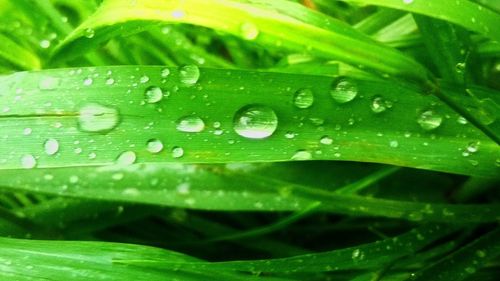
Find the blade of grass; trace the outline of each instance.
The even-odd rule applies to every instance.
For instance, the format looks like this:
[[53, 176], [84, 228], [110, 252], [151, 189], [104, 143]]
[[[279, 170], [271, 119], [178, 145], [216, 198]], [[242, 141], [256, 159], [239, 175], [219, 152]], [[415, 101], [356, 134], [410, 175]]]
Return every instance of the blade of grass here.
[[[39, 168], [114, 164], [123, 152], [142, 162], [167, 162], [202, 163], [298, 160], [300, 156], [315, 160], [350, 160], [381, 163], [486, 177], [496, 177], [500, 168], [497, 163], [500, 153], [499, 147], [473, 126], [457, 122], [460, 117], [433, 96], [423, 96], [412, 88], [398, 87], [385, 81], [352, 80], [356, 97], [348, 103], [338, 103], [331, 94], [338, 80], [321, 76], [267, 73], [233, 70], [202, 69], [200, 79], [194, 86], [184, 83], [178, 69], [170, 68], [167, 80], [160, 75], [165, 68], [124, 66], [91, 68], [48, 70], [39, 72], [20, 73], [0, 78], [1, 101], [0, 125], [4, 133], [0, 139], [9, 145], [0, 147], [0, 169], [20, 169], [31, 163]], [[274, 111], [278, 118], [268, 120], [277, 124], [277, 130], [267, 139], [252, 139], [239, 134], [234, 125], [241, 111], [248, 105], [265, 105], [264, 109]], [[112, 123], [107, 132], [93, 131], [92, 123], [85, 123], [87, 118], [86, 109], [109, 110]], [[188, 115], [200, 118], [205, 125], [199, 133], [185, 132], [176, 128], [180, 120]], [[303, 87], [313, 92], [313, 105], [307, 109], [294, 107], [294, 97]], [[147, 103], [145, 95], [150, 87], [158, 87], [160, 103]], [[147, 142], [157, 138], [164, 149], [156, 154], [148, 151]], [[461, 154], [469, 145], [480, 141], [480, 149], [466, 157]], [[58, 145], [54, 154], [47, 154], [44, 146], [48, 140]], [[183, 154], [176, 156], [172, 154], [176, 147], [183, 148]], [[95, 122], [103, 118], [89, 115]], [[137, 130], [146, 127], [147, 133]], [[209, 125], [220, 124], [219, 129]]]
[[[67, 37], [57, 51], [57, 58], [67, 58], [81, 55], [125, 30], [130, 34], [145, 29], [147, 25], [160, 21], [167, 23], [186, 23], [203, 26], [230, 33], [272, 48], [281, 48], [301, 52], [313, 52], [316, 56], [341, 59], [355, 66], [361, 66], [382, 74], [402, 77], [426, 84], [430, 84], [427, 70], [410, 58], [392, 49], [379, 44], [341, 22], [318, 13], [292, 2], [282, 0], [268, 1], [237, 1], [223, 0], [208, 2], [203, 0], [173, 1], [164, 1], [148, 0], [135, 3], [133, 10], [129, 9], [129, 2], [121, 0], [105, 1], [97, 12]], [[85, 34], [90, 32], [92, 36]]]
[[453, 1], [443, 0], [423, 1], [415, 0], [411, 1], [389, 0], [340, 0], [343, 1], [361, 4], [382, 6], [424, 15], [447, 21], [461, 26], [469, 30], [477, 32], [496, 40], [500, 40], [500, 31], [497, 27], [500, 20], [500, 14], [497, 13], [471, 1], [461, 0]]

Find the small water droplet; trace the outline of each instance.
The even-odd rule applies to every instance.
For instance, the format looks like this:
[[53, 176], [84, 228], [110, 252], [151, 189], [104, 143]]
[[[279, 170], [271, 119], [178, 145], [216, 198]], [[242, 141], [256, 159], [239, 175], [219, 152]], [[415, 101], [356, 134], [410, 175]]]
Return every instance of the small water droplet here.
[[59, 142], [55, 139], [47, 139], [44, 144], [44, 149], [47, 155], [53, 155], [57, 153], [59, 149]]
[[323, 136], [322, 138], [321, 136], [320, 142], [321, 144], [330, 145], [333, 143], [333, 139], [328, 136]]
[[84, 30], [84, 35], [86, 38], [90, 38], [89, 39], [94, 37], [95, 36], [95, 32], [94, 29], [90, 28], [88, 28]]
[[360, 249], [356, 249], [354, 250], [353, 251], [351, 256], [353, 260], [354, 261], [359, 261], [364, 259], [364, 254]]
[[423, 112], [422, 112], [419, 117], [418, 116], [417, 123], [425, 130], [433, 130], [437, 128], [441, 125], [443, 118], [439, 114], [432, 110], [427, 110]]
[[94, 103], [89, 104], [85, 105], [80, 109], [78, 122], [80, 130], [88, 132], [104, 132], [109, 131], [116, 127], [119, 121], [119, 114], [117, 110], [109, 107]]
[[126, 151], [122, 153], [121, 153], [116, 160], [116, 164], [119, 165], [130, 165], [136, 162], [136, 156], [135, 152], [131, 151]]
[[59, 78], [47, 76], [48, 77], [43, 77], [39, 82], [39, 88], [42, 90], [50, 90], [54, 89], [58, 87], [60, 83], [60, 79]]
[[30, 169], [36, 167], [37, 163], [37, 162], [34, 156], [30, 154], [26, 155], [24, 155], [21, 159], [21, 166], [26, 169]]
[[293, 101], [294, 105], [298, 108], [303, 109], [311, 107], [314, 101], [314, 96], [312, 90], [307, 88], [296, 90]]
[[163, 96], [163, 92], [161, 88], [156, 86], [147, 87], [144, 93], [146, 102], [152, 104], [152, 103], [156, 103], [162, 100]]
[[171, 153], [173, 158], [179, 158], [183, 156], [184, 155], [184, 151], [183, 148], [176, 146], [174, 148], [173, 146]]
[[158, 153], [162, 151], [163, 149], [163, 143], [158, 139], [151, 139], [147, 141], [147, 150], [151, 153]]
[[23, 130], [23, 134], [26, 135], [31, 135], [32, 131], [32, 129], [30, 128], [26, 128]]
[[460, 124], [464, 125], [468, 123], [467, 119], [462, 116], [460, 116], [457, 118], [457, 122]]
[[477, 250], [476, 253], [477, 256], [481, 258], [487, 257], [486, 256], [486, 252], [482, 250]]
[[257, 26], [254, 24], [250, 22], [246, 22], [240, 25], [240, 33], [243, 38], [247, 40], [253, 40], [257, 38], [259, 34], [259, 30]]
[[399, 145], [398, 141], [394, 140], [391, 140], [389, 144], [391, 148], [397, 148]]
[[466, 267], [465, 270], [468, 274], [474, 274], [476, 271], [477, 270], [473, 267]]
[[409, 4], [413, 3], [414, 0], [403, 0], [404, 5], [405, 4]]
[[41, 40], [39, 44], [40, 47], [44, 49], [46, 49], [50, 47], [51, 43], [49, 40], [43, 39], [45, 40]]
[[334, 100], [339, 103], [346, 103], [351, 101], [356, 97], [358, 93], [358, 89], [356, 83], [352, 80], [348, 78], [344, 77], [342, 77], [337, 79], [333, 82], [331, 91], [330, 92], [331, 95]]
[[241, 109], [237, 111], [234, 117], [233, 122], [233, 126], [236, 133], [241, 136], [246, 138], [255, 139], [259, 139], [266, 138], [270, 136], [274, 133], [277, 128], [278, 124], [278, 119], [275, 113], [271, 108], [267, 106], [254, 104], [242, 107]]
[[305, 150], [299, 150], [295, 152], [291, 159], [294, 160], [298, 160], [302, 161], [306, 160], [310, 160], [312, 159], [312, 155], [309, 151]]
[[480, 142], [478, 141], [472, 141], [474, 142], [470, 142], [467, 146], [466, 150], [470, 153], [474, 153], [478, 151], [479, 150]]
[[182, 117], [176, 121], [176, 129], [182, 132], [192, 132], [194, 133], [203, 131], [205, 127], [205, 123], [204, 122], [200, 117], [192, 115], [188, 116], [186, 116]]
[[194, 65], [188, 65], [181, 67], [179, 70], [179, 78], [181, 83], [188, 85], [193, 85], [197, 83], [199, 79], [200, 75], [200, 70], [198, 66]]
[[169, 76], [170, 74], [170, 70], [169, 68], [165, 68], [161, 70], [161, 74], [160, 74], [162, 78], [165, 78]]
[[372, 103], [370, 105], [371, 110], [375, 113], [381, 113], [392, 107], [392, 103], [384, 99], [384, 98], [380, 96], [376, 96], [372, 99]]
[[143, 84], [148, 82], [150, 79], [147, 75], [142, 75], [144, 76], [141, 76], [139, 81]]
[[107, 84], [105, 85], [113, 85], [115, 82], [116, 81], [112, 78], [107, 78], [105, 83]]
[[88, 86], [92, 85], [93, 83], [93, 79], [90, 77], [88, 77], [84, 79], [83, 84], [83, 85]]
[[286, 131], [285, 138], [290, 139], [291, 139], [295, 138], [296, 134], [294, 132], [288, 131], [287, 133]]

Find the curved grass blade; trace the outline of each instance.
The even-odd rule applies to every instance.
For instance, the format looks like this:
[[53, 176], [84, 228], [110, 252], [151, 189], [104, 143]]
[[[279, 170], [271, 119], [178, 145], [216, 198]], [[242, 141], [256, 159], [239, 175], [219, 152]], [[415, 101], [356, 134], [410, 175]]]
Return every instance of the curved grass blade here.
[[301, 211], [319, 202], [318, 211], [359, 216], [384, 217], [416, 221], [452, 222], [456, 224], [490, 222], [498, 220], [500, 204], [472, 204], [468, 205], [415, 202], [339, 194], [326, 190], [274, 178], [253, 175], [251, 171], [241, 171], [219, 167], [171, 165], [159, 164], [140, 164], [127, 167], [113, 166], [97, 168], [91, 167], [21, 170], [13, 174], [8, 170], [0, 170], [0, 187], [10, 190], [38, 192], [68, 197], [89, 198], [111, 201], [152, 204], [156, 205], [206, 210], [247, 211]]
[[41, 63], [39, 58], [34, 54], [30, 51], [19, 45], [8, 37], [0, 33], [0, 57], [8, 61], [23, 70], [36, 70], [41, 68]]
[[169, 0], [146, 0], [134, 2], [131, 7], [129, 1], [111, 0], [103, 3], [95, 14], [89, 18], [64, 40], [56, 52], [58, 58], [68, 58], [80, 55], [119, 34], [124, 35], [125, 30], [130, 34], [146, 29], [150, 25], [160, 22], [169, 23], [185, 23], [203, 26], [233, 34], [242, 38], [273, 48], [283, 48], [297, 52], [312, 52], [319, 57], [340, 59], [356, 66], [361, 66], [385, 75], [398, 76], [430, 85], [427, 70], [408, 56], [374, 41], [341, 22], [312, 11], [301, 5], [284, 0], [266, 1], [247, 0], [243, 1], [225, 0], [212, 1], [196, 0], [179, 1]]
[[446, 0], [421, 1], [417, 0], [399, 1], [401, 0], [342, 0], [340, 1], [351, 2], [360, 4], [373, 5], [387, 7], [425, 15], [447, 21], [461, 26], [469, 30], [477, 32], [497, 41], [500, 40], [500, 29], [497, 28], [500, 21], [500, 15], [491, 10], [471, 1], [463, 0], [450, 1]]
[[[500, 167], [498, 163], [500, 152], [498, 146], [470, 124], [460, 124], [460, 116], [432, 96], [423, 96], [410, 88], [396, 87], [389, 82], [336, 79], [328, 77], [230, 70], [202, 69], [199, 76], [197, 67], [173, 68], [126, 66], [51, 70], [0, 77], [1, 100], [0, 127], [4, 133], [0, 138], [6, 145], [0, 147], [0, 169], [10, 169], [108, 165], [116, 163], [153, 162], [200, 163], [307, 160], [350, 160], [381, 163], [486, 177], [497, 177]], [[244, 114], [254, 108], [264, 117], [253, 124], [246, 124]], [[308, 109], [296, 106], [298, 92], [307, 91]], [[347, 102], [341, 90], [335, 89], [338, 83], [347, 83], [351, 88]], [[194, 80], [188, 76], [190, 70], [194, 75]]]
[[451, 280], [456, 280], [458, 281], [468, 279], [489, 261], [500, 256], [500, 229], [499, 227], [482, 236], [436, 263], [416, 274], [416, 278], [412, 279], [418, 281], [428, 280], [432, 281]]

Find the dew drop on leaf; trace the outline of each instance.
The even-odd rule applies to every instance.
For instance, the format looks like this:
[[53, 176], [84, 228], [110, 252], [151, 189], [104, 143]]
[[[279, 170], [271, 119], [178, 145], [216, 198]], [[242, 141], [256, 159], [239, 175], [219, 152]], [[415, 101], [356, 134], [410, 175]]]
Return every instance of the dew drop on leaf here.
[[80, 130], [88, 132], [104, 132], [109, 131], [116, 127], [119, 121], [119, 114], [117, 110], [113, 108], [94, 103], [89, 103], [80, 108], [78, 122]]
[[240, 25], [240, 33], [243, 38], [247, 40], [253, 40], [257, 38], [259, 34], [259, 30], [257, 26], [254, 24], [250, 22], [246, 22]]
[[47, 139], [44, 143], [44, 149], [46, 154], [49, 155], [53, 155], [57, 153], [59, 149], [59, 142], [55, 139]]
[[295, 152], [291, 159], [294, 160], [299, 160], [301, 161], [306, 160], [310, 160], [312, 159], [312, 155], [309, 151], [305, 150], [299, 150]]
[[163, 149], [163, 143], [158, 139], [151, 139], [147, 141], [147, 150], [151, 153], [158, 153], [162, 151]]
[[163, 69], [162, 69], [160, 74], [162, 78], [165, 78], [169, 76], [170, 74], [170, 69], [166, 68], [165, 68]]
[[278, 119], [273, 109], [267, 106], [255, 104], [245, 106], [236, 112], [233, 121], [233, 128], [237, 134], [243, 137], [253, 139], [260, 139], [269, 137], [274, 133], [278, 125]]
[[60, 83], [60, 79], [59, 78], [47, 76], [48, 77], [43, 77], [39, 82], [39, 89], [44, 90], [50, 90], [54, 89], [58, 87]]
[[84, 35], [86, 38], [90, 38], [89, 39], [94, 37], [95, 36], [95, 32], [94, 29], [90, 28], [88, 28], [84, 30]]
[[148, 82], [150, 79], [148, 76], [144, 75], [142, 76], [141, 76], [139, 81], [143, 84]]
[[205, 127], [205, 123], [204, 122], [200, 117], [192, 115], [188, 116], [186, 116], [182, 117], [176, 121], [176, 128], [178, 131], [185, 132], [199, 132], [203, 131]]
[[478, 141], [475, 141], [471, 142], [467, 145], [466, 150], [470, 153], [474, 153], [478, 151], [479, 149], [480, 142]]
[[433, 130], [437, 128], [441, 125], [443, 118], [439, 114], [432, 110], [426, 110], [420, 114], [417, 120], [417, 123], [425, 130]]
[[392, 103], [391, 102], [384, 99], [383, 97], [379, 96], [375, 96], [372, 100], [371, 104], [370, 105], [371, 110], [375, 113], [381, 113], [392, 107]]
[[295, 92], [293, 101], [294, 105], [298, 108], [303, 109], [311, 107], [314, 101], [314, 97], [313, 93], [311, 89], [303, 88], [304, 89], [300, 89]]
[[147, 87], [144, 93], [145, 99], [145, 101], [148, 103], [153, 104], [151, 103], [156, 103], [162, 100], [163, 96], [163, 92], [161, 88], [156, 86]]
[[351, 101], [356, 97], [358, 93], [358, 89], [356, 83], [350, 79], [345, 77], [343, 77], [334, 81], [332, 85], [332, 90], [331, 88], [330, 93], [332, 97], [336, 102], [341, 103], [346, 103]]
[[37, 162], [34, 156], [30, 154], [22, 156], [21, 161], [21, 166], [26, 169], [30, 169], [36, 167], [37, 163]]
[[176, 146], [172, 148], [171, 153], [172, 157], [175, 158], [181, 158], [184, 154], [184, 149], [181, 147]]
[[130, 165], [136, 162], [136, 156], [135, 152], [131, 151], [125, 151], [118, 156], [116, 160], [116, 164], [121, 165]]
[[320, 142], [321, 144], [330, 145], [333, 143], [332, 137], [331, 139], [329, 136], [323, 136], [322, 138], [321, 136]]
[[193, 85], [197, 83], [199, 79], [200, 75], [200, 71], [198, 66], [194, 65], [187, 65], [182, 67], [181, 67], [179, 71], [179, 78], [181, 83], [188, 85]]

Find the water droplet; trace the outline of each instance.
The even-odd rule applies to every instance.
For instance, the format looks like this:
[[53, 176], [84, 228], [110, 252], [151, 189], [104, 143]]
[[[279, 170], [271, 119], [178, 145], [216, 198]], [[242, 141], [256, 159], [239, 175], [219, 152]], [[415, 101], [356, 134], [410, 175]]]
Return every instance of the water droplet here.
[[181, 67], [179, 70], [179, 78], [181, 83], [188, 85], [193, 85], [197, 83], [199, 79], [200, 75], [200, 71], [198, 66], [194, 65], [188, 65]]
[[59, 78], [47, 76], [48, 77], [43, 77], [39, 82], [39, 88], [42, 90], [50, 90], [54, 89], [58, 87], [60, 83], [60, 79]]
[[116, 81], [112, 78], [107, 78], [105, 83], [107, 84], [105, 85], [113, 85], [115, 82]]
[[199, 117], [192, 115], [188, 116], [185, 116], [181, 118], [176, 121], [176, 126], [177, 130], [184, 132], [200, 132], [204, 130], [205, 126], [205, 124], [203, 120]]
[[142, 75], [144, 76], [141, 76], [139, 81], [143, 84], [148, 82], [150, 79], [147, 75]]
[[95, 32], [94, 29], [90, 28], [88, 28], [84, 30], [84, 35], [86, 38], [90, 38], [89, 39], [94, 37], [95, 36]]
[[404, 5], [405, 4], [409, 4], [413, 3], [414, 0], [403, 0]]
[[119, 165], [130, 165], [136, 162], [136, 156], [135, 152], [131, 151], [126, 151], [122, 153], [121, 153], [116, 160], [116, 164]]
[[285, 138], [290, 139], [291, 139], [295, 138], [296, 134], [294, 132], [288, 131], [287, 133], [286, 131]]
[[162, 78], [165, 78], [169, 76], [170, 74], [170, 69], [166, 68], [165, 68], [161, 70], [161, 74], [160, 74]]
[[147, 141], [147, 150], [151, 153], [158, 153], [162, 151], [163, 149], [163, 143], [158, 139], [151, 139]]
[[389, 144], [391, 148], [397, 148], [399, 145], [398, 141], [394, 140], [391, 140]]
[[21, 166], [26, 169], [30, 169], [36, 167], [37, 163], [37, 162], [34, 156], [29, 154], [28, 155], [24, 155], [21, 159]]
[[358, 93], [358, 89], [356, 84], [355, 83], [355, 82], [348, 78], [344, 77], [338, 79], [333, 82], [331, 91], [330, 92], [331, 95], [334, 100], [339, 103], [346, 103], [351, 101], [356, 97]]
[[312, 159], [312, 155], [309, 151], [305, 150], [300, 150], [296, 151], [294, 155], [293, 155], [291, 159], [294, 160], [299, 160], [301, 161], [306, 160], [310, 160]]
[[176, 188], [176, 189], [179, 194], [186, 195], [190, 193], [190, 184], [188, 183], [183, 183], [179, 184]]
[[83, 85], [88, 86], [92, 85], [93, 83], [93, 79], [90, 77], [88, 77], [84, 79], [83, 84]]
[[145, 95], [145, 99], [147, 103], [156, 103], [162, 100], [163, 96], [163, 92], [161, 88], [156, 86], [153, 86], [146, 88], [144, 95]]
[[476, 271], [477, 270], [473, 267], [467, 267], [466, 266], [465, 271], [470, 274], [474, 274]]
[[176, 146], [174, 148], [173, 146], [171, 153], [173, 158], [179, 158], [183, 156], [184, 155], [184, 151], [183, 148]]
[[59, 142], [55, 139], [47, 139], [44, 144], [44, 148], [47, 155], [53, 155], [57, 153], [59, 149]]
[[466, 150], [470, 153], [474, 153], [478, 151], [479, 149], [480, 142], [478, 141], [475, 141], [471, 142], [467, 145]]
[[457, 118], [457, 122], [460, 124], [464, 125], [468, 123], [467, 119], [462, 116], [460, 116]]
[[247, 40], [253, 40], [257, 38], [259, 34], [259, 30], [257, 26], [254, 24], [250, 22], [246, 22], [240, 25], [240, 33], [243, 38]]
[[486, 252], [482, 250], [477, 250], [476, 253], [477, 256], [481, 258], [487, 257], [486, 256]]
[[295, 93], [293, 102], [296, 107], [302, 109], [308, 108], [313, 105], [314, 100], [314, 96], [312, 90], [307, 88], [303, 88], [296, 91]]
[[51, 43], [49, 40], [43, 39], [45, 40], [41, 40], [39, 44], [40, 47], [44, 49], [46, 49], [50, 47]]
[[321, 136], [320, 142], [321, 144], [330, 145], [333, 143], [333, 139], [328, 136], [323, 136], [322, 138]]
[[357, 249], [353, 250], [353, 251], [351, 256], [354, 261], [358, 261], [364, 259], [364, 254], [360, 249]]
[[432, 110], [427, 110], [423, 112], [422, 112], [418, 118], [417, 121], [420, 126], [425, 130], [432, 130], [438, 128], [441, 124], [443, 119], [439, 114]]
[[32, 131], [32, 129], [30, 128], [26, 128], [23, 130], [23, 134], [26, 135], [31, 135]]
[[459, 73], [463, 73], [465, 71], [466, 67], [466, 63], [462, 62], [458, 63], [457, 63], [455, 67], [458, 74]]
[[269, 107], [262, 105], [255, 104], [242, 107], [241, 109], [237, 111], [234, 117], [233, 122], [234, 129], [237, 134], [243, 137], [254, 139], [260, 139], [265, 138], [270, 136], [274, 133], [277, 128], [278, 124], [278, 119], [274, 111]]
[[392, 103], [384, 99], [384, 98], [380, 96], [376, 96], [372, 99], [372, 103], [370, 105], [371, 110], [375, 113], [380, 113], [386, 111], [387, 109], [392, 107]]
[[119, 114], [116, 109], [105, 106], [98, 104], [92, 103], [83, 106], [79, 112], [79, 120], [78, 118], [79, 127], [82, 131], [91, 132], [103, 132], [111, 130], [116, 127], [119, 121]]

